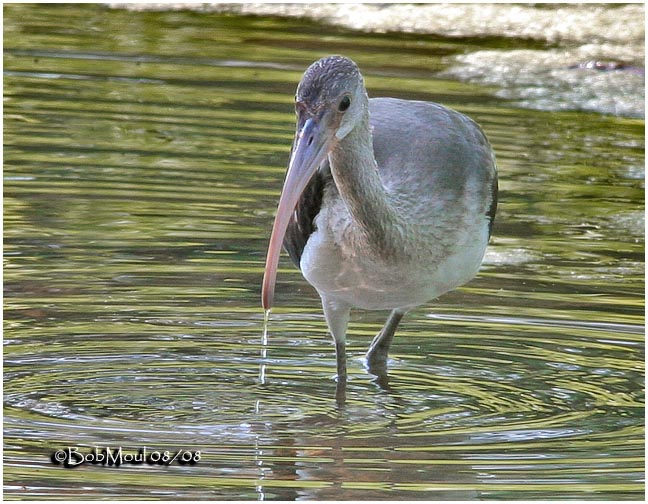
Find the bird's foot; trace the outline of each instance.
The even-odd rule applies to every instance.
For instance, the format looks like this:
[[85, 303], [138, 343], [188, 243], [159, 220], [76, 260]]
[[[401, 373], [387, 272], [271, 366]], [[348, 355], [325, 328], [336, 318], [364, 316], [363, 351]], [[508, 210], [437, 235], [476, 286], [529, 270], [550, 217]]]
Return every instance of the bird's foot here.
[[366, 364], [367, 370], [373, 374], [381, 374], [387, 372], [387, 363], [388, 353], [385, 349], [380, 346], [372, 346], [369, 350], [366, 355]]
[[367, 371], [376, 377], [374, 381], [383, 389], [388, 389], [389, 383], [387, 360], [388, 353], [375, 348], [371, 348], [366, 356], [366, 367]]

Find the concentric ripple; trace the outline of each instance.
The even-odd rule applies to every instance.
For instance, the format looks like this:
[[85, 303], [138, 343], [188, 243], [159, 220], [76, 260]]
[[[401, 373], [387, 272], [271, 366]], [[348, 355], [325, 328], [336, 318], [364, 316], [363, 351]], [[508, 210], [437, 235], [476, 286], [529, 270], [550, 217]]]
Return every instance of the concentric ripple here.
[[[524, 334], [533, 324], [496, 321], [476, 345], [474, 334], [459, 332], [450, 336], [422, 336], [441, 320], [455, 324], [478, 321], [476, 317], [437, 317], [417, 319], [397, 341], [388, 384], [380, 388], [364, 370], [359, 355], [368, 341], [360, 335], [354, 338], [347, 403], [342, 407], [335, 405], [332, 349], [322, 331], [302, 339], [284, 338], [282, 334], [300, 330], [305, 321], [285, 319], [271, 323], [268, 346], [251, 336], [262, 329], [258, 317], [247, 337], [237, 339], [199, 335], [199, 323], [186, 335], [165, 341], [138, 336], [138, 350], [127, 355], [113, 351], [127, 343], [114, 333], [100, 336], [109, 344], [102, 353], [89, 340], [78, 339], [68, 352], [46, 350], [23, 357], [17, 344], [5, 362], [9, 418], [22, 418], [38, 428], [28, 445], [42, 435], [61, 444], [142, 443], [147, 445], [201, 448], [203, 462], [197, 470], [203, 477], [222, 479], [226, 466], [237, 473], [233, 486], [246, 484], [266, 497], [333, 497], [329, 482], [339, 480], [338, 464], [346, 466], [344, 494], [356, 498], [364, 492], [404, 496], [429, 495], [470, 498], [485, 492], [494, 496], [513, 491], [532, 496], [564, 483], [559, 473], [573, 474], [573, 493], [596, 484], [601, 492], [638, 489], [638, 483], [628, 484], [623, 476], [639, 470], [641, 446], [631, 444], [643, 412], [639, 328], [624, 325], [615, 333], [584, 325], [575, 336], [562, 334], [561, 324], [546, 320], [541, 334]], [[20, 432], [20, 425], [10, 420], [5, 435]], [[300, 480], [299, 492], [288, 487], [285, 478]], [[61, 436], [59, 429], [71, 421], [78, 427]], [[319, 316], [308, 323], [312, 331], [323, 326]], [[468, 493], [463, 474], [468, 470], [473, 476]], [[442, 485], [431, 477], [443, 468]], [[398, 476], [404, 470], [408, 474], [406, 484]], [[613, 474], [602, 470], [613, 462]], [[502, 486], [490, 487], [493, 478]], [[271, 327], [283, 326], [279, 335]]]

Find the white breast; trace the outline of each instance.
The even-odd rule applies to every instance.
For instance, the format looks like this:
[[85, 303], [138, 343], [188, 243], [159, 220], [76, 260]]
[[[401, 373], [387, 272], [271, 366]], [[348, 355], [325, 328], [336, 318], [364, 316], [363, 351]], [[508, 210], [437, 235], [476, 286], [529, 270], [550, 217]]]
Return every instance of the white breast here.
[[412, 308], [431, 300], [469, 281], [478, 272], [488, 240], [488, 223], [486, 219], [460, 231], [453, 228], [452, 249], [445, 255], [423, 253], [414, 261], [381, 261], [356, 246], [350, 238], [343, 219], [334, 207], [323, 207], [316, 220], [317, 229], [310, 237], [304, 249], [300, 266], [305, 279], [316, 288], [321, 296], [342, 301], [353, 307], [368, 309]]

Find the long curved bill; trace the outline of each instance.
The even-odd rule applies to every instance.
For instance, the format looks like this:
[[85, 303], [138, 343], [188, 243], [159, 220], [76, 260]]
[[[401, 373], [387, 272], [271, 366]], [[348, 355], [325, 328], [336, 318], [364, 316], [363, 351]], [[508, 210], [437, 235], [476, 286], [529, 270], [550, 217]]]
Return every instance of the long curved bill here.
[[262, 288], [262, 305], [265, 310], [269, 310], [272, 306], [279, 258], [284, 237], [291, 217], [302, 193], [310, 180], [318, 168], [326, 158], [329, 151], [333, 135], [328, 133], [319, 118], [308, 118], [297, 132], [295, 138], [287, 172], [277, 210], [268, 249]]

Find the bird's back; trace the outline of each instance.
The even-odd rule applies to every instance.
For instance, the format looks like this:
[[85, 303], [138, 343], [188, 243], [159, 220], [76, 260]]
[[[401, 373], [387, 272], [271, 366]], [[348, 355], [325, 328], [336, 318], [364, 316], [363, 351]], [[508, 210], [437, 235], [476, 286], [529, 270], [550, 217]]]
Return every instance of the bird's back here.
[[[490, 145], [480, 127], [465, 115], [435, 103], [387, 98], [374, 98], [369, 100], [370, 122], [372, 129], [374, 152], [380, 175], [386, 189], [404, 206], [412, 211], [432, 214], [436, 211], [445, 212], [449, 206], [448, 202], [465, 201], [474, 203], [473, 212], [487, 215], [491, 220], [494, 215], [497, 192], [497, 179], [495, 163]], [[472, 193], [468, 199], [466, 192]]]

